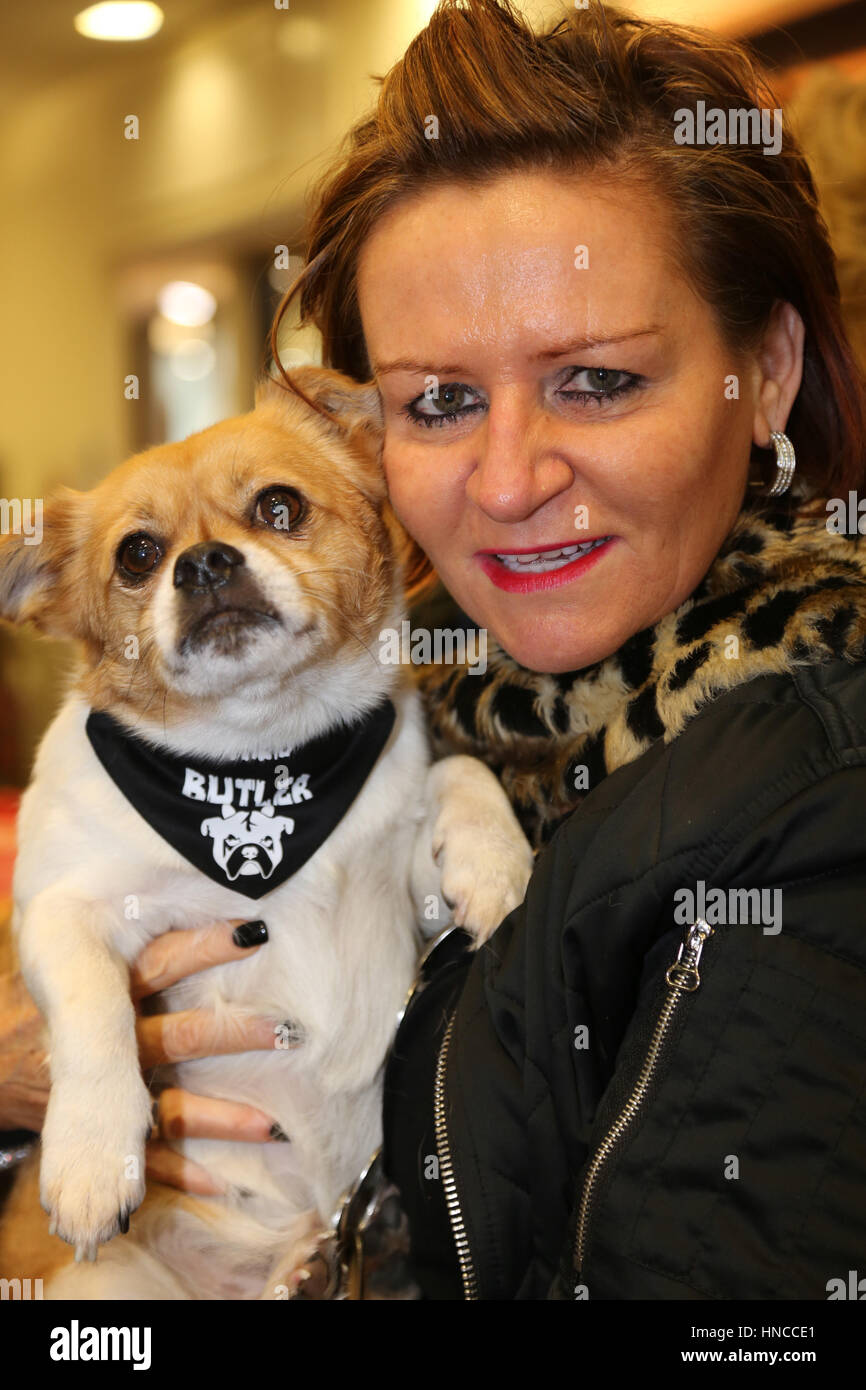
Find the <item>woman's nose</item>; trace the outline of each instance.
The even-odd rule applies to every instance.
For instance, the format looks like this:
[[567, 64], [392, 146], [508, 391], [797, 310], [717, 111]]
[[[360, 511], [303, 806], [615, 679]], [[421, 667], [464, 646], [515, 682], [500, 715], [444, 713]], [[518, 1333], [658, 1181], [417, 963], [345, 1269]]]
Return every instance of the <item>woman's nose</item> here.
[[553, 497], [571, 487], [574, 480], [574, 472], [557, 440], [558, 432], [541, 406], [514, 393], [492, 400], [482, 426], [473, 439], [476, 451], [475, 465], [467, 481], [466, 492], [470, 500], [493, 519], [505, 522], [523, 520]]

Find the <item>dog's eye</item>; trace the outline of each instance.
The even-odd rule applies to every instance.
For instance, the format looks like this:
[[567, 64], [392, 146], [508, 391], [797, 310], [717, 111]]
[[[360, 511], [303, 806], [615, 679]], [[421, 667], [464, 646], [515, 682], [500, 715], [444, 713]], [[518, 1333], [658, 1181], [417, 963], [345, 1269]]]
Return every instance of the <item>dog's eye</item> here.
[[272, 529], [288, 531], [298, 524], [305, 510], [303, 498], [296, 490], [287, 487], [279, 486], [269, 488], [258, 495], [255, 508], [256, 516]]
[[156, 567], [162, 553], [158, 544], [147, 533], [136, 533], [125, 538], [118, 547], [117, 560], [120, 569], [130, 577], [140, 577], [146, 575]]

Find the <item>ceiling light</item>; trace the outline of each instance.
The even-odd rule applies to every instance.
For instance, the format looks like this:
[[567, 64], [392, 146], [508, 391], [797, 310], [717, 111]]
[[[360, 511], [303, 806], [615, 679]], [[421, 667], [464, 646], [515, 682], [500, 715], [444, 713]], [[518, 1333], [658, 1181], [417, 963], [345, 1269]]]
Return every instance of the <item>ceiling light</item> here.
[[164, 17], [163, 12], [158, 5], [140, 0], [105, 0], [105, 2], [95, 4], [78, 13], [73, 20], [76, 31], [86, 37], [101, 40], [128, 41], [146, 39], [158, 32], [162, 26]]
[[172, 323], [190, 327], [199, 327], [209, 322], [216, 313], [217, 301], [211, 292], [201, 285], [186, 281], [171, 281], [162, 287], [158, 295], [158, 306], [162, 315]]

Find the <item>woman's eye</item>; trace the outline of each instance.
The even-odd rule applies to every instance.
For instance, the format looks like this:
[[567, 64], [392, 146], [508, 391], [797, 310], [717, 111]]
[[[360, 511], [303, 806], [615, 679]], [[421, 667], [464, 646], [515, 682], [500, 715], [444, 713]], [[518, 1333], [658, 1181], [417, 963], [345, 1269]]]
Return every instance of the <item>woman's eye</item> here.
[[117, 553], [117, 562], [120, 569], [129, 577], [139, 578], [153, 571], [162, 557], [162, 551], [158, 543], [150, 536], [145, 533], [136, 533], [127, 537], [120, 543]]
[[601, 367], [592, 368], [571, 368], [566, 380], [558, 390], [558, 394], [567, 400], [577, 400], [584, 401], [593, 398], [599, 401], [610, 400], [636, 387], [641, 379], [634, 374], [620, 370]]
[[431, 390], [415, 398], [406, 408], [406, 412], [412, 420], [428, 425], [441, 425], [462, 418], [478, 409], [483, 408], [483, 404], [477, 392], [462, 383], [440, 384], [435, 392]]
[[296, 526], [304, 512], [304, 502], [300, 493], [293, 489], [285, 487], [271, 487], [262, 492], [256, 500], [255, 513], [257, 517], [272, 529], [288, 531]]

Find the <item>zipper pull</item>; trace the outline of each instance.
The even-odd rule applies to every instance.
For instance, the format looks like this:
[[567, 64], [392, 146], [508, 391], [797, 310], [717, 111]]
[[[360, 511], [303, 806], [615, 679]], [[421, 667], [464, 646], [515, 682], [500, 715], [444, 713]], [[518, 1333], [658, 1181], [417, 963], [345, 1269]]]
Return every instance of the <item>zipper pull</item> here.
[[687, 926], [676, 960], [667, 970], [666, 977], [668, 984], [673, 988], [692, 992], [698, 989], [701, 982], [698, 966], [705, 941], [713, 934], [713, 929], [703, 918], [698, 918], [695, 923]]

